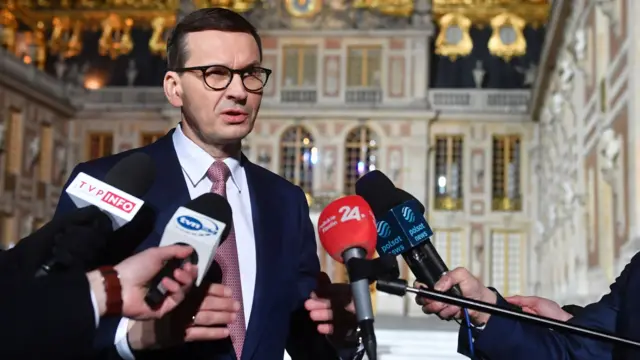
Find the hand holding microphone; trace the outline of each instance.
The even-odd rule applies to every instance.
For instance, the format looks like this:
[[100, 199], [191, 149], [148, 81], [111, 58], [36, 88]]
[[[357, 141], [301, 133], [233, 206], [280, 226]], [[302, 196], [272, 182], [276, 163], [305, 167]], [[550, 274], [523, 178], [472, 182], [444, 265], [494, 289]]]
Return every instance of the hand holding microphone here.
[[[162, 267], [165, 261], [172, 258], [187, 258], [194, 250], [184, 246], [171, 246], [160, 248], [151, 248], [128, 258], [113, 267], [117, 271], [121, 286], [122, 308], [122, 315], [129, 318], [139, 320], [152, 319], [158, 319], [174, 309], [178, 304], [184, 300], [186, 293], [192, 285], [197, 275], [197, 265], [187, 264], [182, 269], [176, 269], [172, 275], [172, 279], [164, 277], [162, 282], [169, 292], [169, 296], [155, 309], [148, 307], [143, 300], [147, 290], [146, 284]], [[90, 285], [96, 297], [100, 315], [103, 315], [106, 310], [106, 290], [103, 277], [98, 270], [87, 273]]]

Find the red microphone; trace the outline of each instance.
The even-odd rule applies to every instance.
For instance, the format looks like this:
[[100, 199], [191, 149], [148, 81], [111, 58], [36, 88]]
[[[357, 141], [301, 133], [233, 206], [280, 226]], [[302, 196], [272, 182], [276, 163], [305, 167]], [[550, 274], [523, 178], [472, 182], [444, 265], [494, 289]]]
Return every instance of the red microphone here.
[[[375, 218], [369, 205], [362, 197], [355, 195], [340, 198], [329, 204], [320, 214], [318, 230], [321, 244], [330, 256], [338, 262], [347, 263], [351, 258], [370, 259], [374, 256], [377, 239], [377, 232]], [[377, 346], [373, 327], [374, 319], [368, 279], [362, 279], [350, 282], [358, 322], [368, 359], [373, 360], [377, 358], [376, 350]]]

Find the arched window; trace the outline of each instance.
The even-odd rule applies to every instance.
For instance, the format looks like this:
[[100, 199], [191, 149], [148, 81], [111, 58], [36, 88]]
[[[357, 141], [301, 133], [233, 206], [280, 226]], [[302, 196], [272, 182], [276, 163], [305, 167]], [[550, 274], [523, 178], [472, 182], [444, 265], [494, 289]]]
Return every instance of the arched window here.
[[281, 160], [280, 163], [280, 174], [292, 183], [301, 187], [305, 193], [311, 194], [313, 186], [313, 168], [317, 161], [317, 148], [315, 148], [313, 139], [308, 131], [303, 126], [295, 126], [286, 130], [281, 138], [280, 145]]
[[345, 147], [345, 162], [344, 191], [345, 195], [355, 194], [355, 183], [361, 176], [377, 168], [379, 162], [378, 155], [379, 143], [376, 134], [369, 128], [365, 126], [360, 126], [349, 132], [346, 138]]

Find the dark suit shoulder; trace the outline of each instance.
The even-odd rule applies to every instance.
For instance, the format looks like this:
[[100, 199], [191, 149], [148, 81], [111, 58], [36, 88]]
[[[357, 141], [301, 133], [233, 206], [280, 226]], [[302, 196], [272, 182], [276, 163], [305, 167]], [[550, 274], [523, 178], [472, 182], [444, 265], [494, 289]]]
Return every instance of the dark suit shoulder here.
[[77, 164], [73, 172], [84, 172], [95, 177], [102, 177], [114, 166], [121, 160], [134, 153], [142, 152], [147, 154], [154, 158], [154, 148], [156, 143], [147, 146], [131, 149], [126, 151], [111, 155], [91, 160]]
[[247, 166], [251, 167], [251, 171], [258, 175], [261, 179], [263, 181], [279, 195], [283, 195], [288, 196], [304, 194], [303, 190], [298, 186], [292, 183], [278, 174], [275, 173], [263, 167], [253, 163], [247, 162]]

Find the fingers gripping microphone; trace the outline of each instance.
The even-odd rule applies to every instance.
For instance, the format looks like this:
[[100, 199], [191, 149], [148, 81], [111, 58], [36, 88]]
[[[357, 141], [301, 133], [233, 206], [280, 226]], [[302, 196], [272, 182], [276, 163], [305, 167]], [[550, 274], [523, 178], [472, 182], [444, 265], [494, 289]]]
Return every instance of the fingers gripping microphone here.
[[232, 226], [232, 210], [226, 199], [218, 194], [210, 193], [205, 193], [177, 210], [165, 228], [159, 246], [180, 245], [186, 245], [195, 249], [188, 259], [175, 259], [168, 261], [160, 272], [151, 280], [145, 300], [150, 307], [154, 308], [160, 305], [168, 294], [161, 282], [164, 277], [172, 278], [174, 270], [181, 267], [187, 261], [197, 265], [198, 269], [198, 275], [196, 281], [196, 286], [200, 284], [212, 263], [218, 247], [228, 234]]
[[[341, 198], [329, 204], [321, 213], [318, 222], [318, 230], [320, 241], [329, 255], [338, 262], [346, 263], [353, 258], [372, 258], [375, 252], [376, 238], [376, 232], [375, 219], [369, 205], [359, 196], [354, 195]], [[363, 279], [351, 282], [351, 286], [357, 318], [362, 335], [367, 356], [371, 360], [377, 359], [377, 347], [373, 324], [374, 318], [368, 280]]]
[[155, 167], [150, 157], [143, 153], [135, 153], [120, 160], [106, 175], [103, 182], [83, 173], [79, 173], [66, 189], [67, 193], [78, 208], [77, 213], [65, 216], [59, 221], [68, 221], [55, 236], [55, 243], [50, 257], [40, 268], [36, 273], [36, 277], [44, 276], [56, 269], [68, 268], [73, 263], [80, 264], [84, 267], [90, 266], [94, 259], [106, 245], [108, 237], [114, 230], [120, 228], [134, 218], [144, 203], [139, 197], [144, 196], [151, 186], [155, 178]]
[[[444, 273], [449, 272], [447, 267], [430, 240], [433, 232], [423, 215], [425, 208], [420, 202], [407, 192], [398, 188], [381, 172], [376, 170], [366, 174], [356, 182], [356, 193], [364, 198], [370, 205], [376, 218], [378, 239], [376, 248], [379, 254], [402, 255], [418, 281], [423, 283], [432, 288]], [[450, 290], [454, 295], [462, 296], [459, 286], [455, 286]]]

